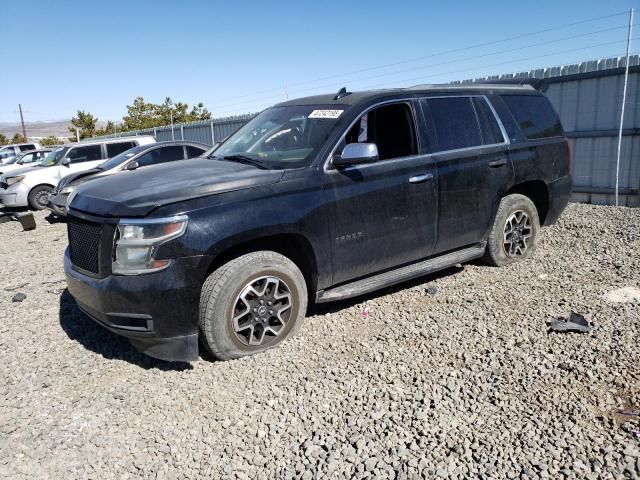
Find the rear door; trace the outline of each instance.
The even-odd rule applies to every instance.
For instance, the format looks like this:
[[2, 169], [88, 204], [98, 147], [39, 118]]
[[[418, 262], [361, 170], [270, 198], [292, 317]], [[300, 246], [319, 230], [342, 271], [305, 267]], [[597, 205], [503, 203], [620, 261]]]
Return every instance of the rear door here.
[[340, 153], [347, 143], [367, 142], [377, 144], [380, 158], [377, 162], [336, 169], [329, 164], [325, 169], [324, 178], [327, 199], [331, 207], [331, 221], [330, 228], [332, 244], [333, 283], [336, 284], [415, 261], [429, 255], [435, 244], [436, 192], [434, 178], [434, 166], [422, 143], [416, 126], [415, 103], [411, 101], [399, 101], [372, 108], [361, 115], [349, 128], [334, 151]]
[[507, 140], [492, 108], [484, 96], [457, 96], [453, 97], [434, 97], [421, 100], [431, 143], [435, 146], [433, 158], [437, 168], [438, 184], [438, 236], [434, 253], [440, 253], [472, 245], [486, 240], [500, 199], [513, 178], [513, 171], [507, 148]]

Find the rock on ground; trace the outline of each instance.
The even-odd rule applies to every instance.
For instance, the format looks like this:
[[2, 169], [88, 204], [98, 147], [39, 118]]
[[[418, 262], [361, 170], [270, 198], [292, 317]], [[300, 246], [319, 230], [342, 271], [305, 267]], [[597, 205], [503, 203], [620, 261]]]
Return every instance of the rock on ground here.
[[[137, 353], [126, 341], [102, 329], [80, 314], [65, 288], [61, 257], [66, 244], [65, 224], [47, 222], [43, 213], [37, 213], [38, 230], [23, 233], [16, 222], [0, 225], [0, 478], [18, 478], [295, 479], [330, 478], [581, 478], [637, 478], [640, 474], [640, 432], [637, 413], [640, 408], [640, 303], [636, 296], [610, 302], [612, 291], [640, 287], [640, 210], [571, 204], [557, 225], [544, 229], [538, 251], [531, 260], [502, 269], [470, 264], [362, 298], [316, 308], [306, 319], [301, 335], [275, 350], [253, 357], [224, 363], [201, 360], [189, 366], [159, 362]], [[566, 315], [572, 310], [589, 315], [595, 329], [588, 335], [547, 333], [546, 320]], [[10, 301], [18, 290], [28, 295], [20, 304]]]

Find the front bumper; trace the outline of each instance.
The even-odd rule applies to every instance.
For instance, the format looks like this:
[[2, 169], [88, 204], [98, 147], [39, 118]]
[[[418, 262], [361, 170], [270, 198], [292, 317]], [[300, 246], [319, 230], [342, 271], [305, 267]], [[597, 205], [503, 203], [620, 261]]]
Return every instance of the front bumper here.
[[124, 276], [112, 275], [99, 279], [84, 275], [73, 268], [67, 248], [64, 258], [64, 266], [68, 288], [81, 310], [96, 322], [114, 333], [128, 338], [134, 347], [142, 353], [161, 360], [190, 362], [198, 359], [198, 329], [199, 299], [203, 277], [203, 257], [191, 257], [175, 259], [169, 268], [159, 272], [142, 275]]
[[13, 207], [24, 207], [28, 206], [28, 199], [29, 187], [20, 182], [5, 189], [0, 189], [0, 203], [2, 206]]
[[67, 217], [67, 202], [69, 194], [58, 193], [57, 195], [51, 194], [49, 197], [49, 201], [47, 207], [56, 215], [62, 217]]

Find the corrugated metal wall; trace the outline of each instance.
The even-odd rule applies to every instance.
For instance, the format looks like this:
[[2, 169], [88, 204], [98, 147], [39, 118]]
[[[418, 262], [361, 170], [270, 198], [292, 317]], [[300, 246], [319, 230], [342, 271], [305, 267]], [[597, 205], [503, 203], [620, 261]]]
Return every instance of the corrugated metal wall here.
[[[624, 79], [625, 57], [582, 62], [578, 64], [462, 81], [462, 83], [510, 78], [545, 78], [547, 85], [545, 93], [559, 114], [572, 145], [574, 190], [573, 199], [577, 201], [602, 204], [615, 204], [614, 190], [615, 186], [617, 147]], [[636, 55], [630, 58], [630, 70], [628, 82], [619, 174], [620, 200], [621, 205], [640, 206], [640, 56]]]
[[[625, 58], [608, 58], [559, 67], [554, 67], [455, 82], [462, 83], [511, 78], [545, 78], [547, 85], [546, 94], [558, 112], [572, 145], [574, 188], [573, 200], [577, 201], [604, 204], [614, 204], [615, 173], [617, 142], [624, 77]], [[631, 57], [619, 175], [620, 201], [623, 205], [640, 206], [640, 55]], [[152, 134], [159, 141], [182, 139], [211, 144], [227, 137], [256, 114], [245, 114], [240, 116], [174, 125], [161, 127], [122, 134], [127, 135]]]
[[[234, 132], [252, 118], [256, 114], [246, 114], [237, 116], [179, 124], [165, 126], [148, 129], [118, 133], [118, 137], [125, 136], [148, 135], [153, 135], [157, 141], [184, 140], [196, 141], [210, 145], [225, 138]], [[108, 135], [109, 139], [114, 135]]]

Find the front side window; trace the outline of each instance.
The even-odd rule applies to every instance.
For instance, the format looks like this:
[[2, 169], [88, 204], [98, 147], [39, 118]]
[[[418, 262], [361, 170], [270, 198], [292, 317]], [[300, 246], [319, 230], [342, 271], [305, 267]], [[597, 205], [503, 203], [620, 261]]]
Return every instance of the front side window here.
[[531, 140], [561, 136], [564, 134], [560, 121], [553, 109], [549, 101], [544, 97], [540, 95], [504, 95], [502, 98], [512, 113], [516, 121], [527, 139]]
[[19, 161], [20, 161], [24, 164], [31, 163], [35, 161], [38, 154], [36, 153], [27, 153], [29, 154], [24, 154]]
[[91, 145], [72, 148], [66, 157], [73, 163], [77, 163], [100, 160], [102, 157], [101, 149], [101, 145]]
[[432, 98], [425, 100], [431, 115], [432, 127], [437, 143], [437, 151], [443, 151], [474, 147], [483, 144], [482, 138], [477, 118], [470, 97], [454, 97], [452, 98]]
[[116, 143], [110, 143], [106, 144], [107, 154], [107, 158], [111, 158], [135, 146], [133, 142], [118, 142]]
[[408, 103], [402, 103], [386, 105], [372, 109], [360, 117], [347, 133], [345, 137], [345, 144], [354, 143], [375, 143], [378, 149], [379, 160], [385, 160], [410, 156], [418, 154], [417, 140], [412, 112]]
[[156, 148], [142, 155], [136, 160], [139, 167], [141, 167], [163, 163], [176, 160], [180, 160], [184, 158], [183, 146], [168, 146]]
[[209, 157], [214, 158], [251, 164], [260, 168], [273, 169], [296, 168], [310, 165], [315, 155], [329, 137], [345, 108], [339, 105], [291, 106], [273, 107], [262, 112], [242, 127], [214, 151]]

